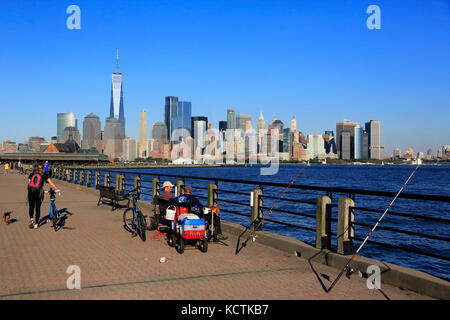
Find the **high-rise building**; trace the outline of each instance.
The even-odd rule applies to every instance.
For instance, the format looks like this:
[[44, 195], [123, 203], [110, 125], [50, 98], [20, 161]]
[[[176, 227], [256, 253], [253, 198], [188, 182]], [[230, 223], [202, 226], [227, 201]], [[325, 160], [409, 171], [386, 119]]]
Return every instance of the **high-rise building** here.
[[183, 129], [188, 130], [188, 133], [183, 133], [183, 137], [185, 138], [185, 134], [190, 135], [191, 135], [191, 110], [192, 112], [191, 102], [183, 101], [179, 101], [177, 106], [176, 113], [173, 113], [172, 120], [171, 129], [173, 134], [175, 130], [179, 129]]
[[365, 159], [369, 159], [369, 134], [364, 130], [362, 134], [362, 158]]
[[114, 118], [119, 121], [123, 128], [125, 133], [125, 119], [124, 115], [123, 92], [123, 82], [122, 73], [119, 73], [118, 62], [118, 50], [117, 53], [117, 71], [112, 74], [111, 94], [110, 113], [110, 118]]
[[285, 152], [290, 153], [291, 151], [292, 138], [291, 129], [289, 128], [284, 128], [283, 131], [283, 147], [281, 152]]
[[138, 153], [137, 157], [141, 158], [147, 158], [149, 154], [148, 150], [147, 133], [147, 119], [146, 110], [142, 110], [140, 111], [139, 132]]
[[122, 145], [123, 153], [122, 158], [127, 161], [134, 161], [137, 157], [137, 150], [138, 144], [136, 140], [128, 137], [122, 140], [123, 146]]
[[227, 130], [227, 121], [219, 121], [219, 131], [223, 131]]
[[340, 158], [346, 160], [350, 160], [351, 158], [351, 148], [352, 150], [351, 141], [351, 133], [347, 131], [342, 131], [340, 135]]
[[325, 155], [326, 151], [324, 145], [325, 145], [323, 137], [321, 134], [315, 134], [311, 135], [308, 135], [307, 138], [307, 149], [305, 149], [309, 152], [309, 156], [311, 160], [312, 159], [318, 158]]
[[62, 142], [62, 138], [63, 132], [64, 131], [66, 127], [73, 127], [77, 128], [77, 122], [76, 117], [74, 113], [66, 112], [68, 113], [57, 113], [57, 134], [58, 142]]
[[251, 115], [241, 114], [237, 114], [236, 117], [236, 129], [240, 129], [245, 132], [246, 130], [246, 125], [247, 121], [250, 121], [250, 123], [252, 119]]
[[208, 118], [203, 116], [195, 116], [191, 118], [192, 137], [193, 137], [194, 144], [193, 149], [194, 147], [194, 153], [199, 147], [201, 151], [206, 146], [205, 143], [206, 133], [208, 126]]
[[290, 131], [293, 132], [297, 131], [297, 125], [295, 116], [293, 116], [291, 120], [291, 124]]
[[358, 125], [359, 126], [354, 127], [354, 159], [363, 159], [363, 128]]
[[66, 127], [63, 132], [61, 140], [62, 144], [63, 143], [67, 142], [68, 140], [72, 140], [76, 142], [79, 145], [77, 146], [81, 146], [81, 139], [79, 130], [75, 127]]
[[[100, 118], [96, 115], [93, 113], [91, 113], [86, 116], [85, 117], [83, 123], [83, 140], [87, 146], [87, 150], [88, 149], [95, 147], [95, 142], [96, 140], [100, 140], [101, 129], [101, 125]], [[100, 151], [101, 153], [101, 150], [97, 150]]]
[[123, 141], [125, 138], [124, 130], [122, 126], [118, 120], [114, 118], [107, 118], [106, 120], [104, 132], [104, 153], [111, 158], [121, 158], [123, 154]]
[[172, 118], [177, 117], [178, 111], [178, 97], [170, 96], [166, 96], [165, 98], [164, 115], [164, 122], [166, 126], [167, 130], [167, 137], [169, 141], [171, 141], [172, 133], [173, 129], [172, 126]]
[[374, 159], [383, 159], [384, 157], [384, 149], [381, 145], [380, 121], [372, 120], [369, 121], [371, 122], [366, 122], [365, 125], [365, 130], [368, 134], [369, 146], [369, 158]]
[[[336, 123], [336, 144], [338, 152], [339, 159], [354, 159], [354, 136], [355, 130], [354, 128], [359, 126], [359, 124], [355, 122], [348, 120], [343, 120], [345, 121]], [[345, 145], [345, 150], [346, 154], [344, 158], [343, 155], [343, 147], [341, 142], [342, 140], [342, 136], [345, 131], [349, 135], [345, 135], [348, 140], [348, 144]], [[348, 150], [348, 156], [347, 154]]]
[[236, 129], [236, 122], [235, 115], [235, 111], [231, 109], [227, 109], [227, 129]]
[[166, 143], [168, 140], [168, 132], [166, 124], [162, 122], [156, 122], [152, 125], [151, 134], [151, 138], [155, 140], [158, 140], [164, 143]]

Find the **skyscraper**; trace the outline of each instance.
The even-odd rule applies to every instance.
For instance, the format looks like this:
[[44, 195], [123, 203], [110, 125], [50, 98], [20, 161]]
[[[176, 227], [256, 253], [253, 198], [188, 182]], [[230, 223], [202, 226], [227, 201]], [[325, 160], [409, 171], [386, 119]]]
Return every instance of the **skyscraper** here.
[[179, 129], [185, 129], [189, 131], [188, 135], [191, 135], [191, 111], [192, 109], [191, 102], [183, 101], [179, 101], [177, 106], [177, 110], [176, 114], [173, 115], [172, 120], [172, 131]]
[[164, 122], [166, 126], [168, 132], [167, 133], [168, 140], [171, 141], [171, 137], [173, 129], [172, 128], [172, 121], [173, 117], [176, 117], [178, 113], [178, 97], [170, 96], [166, 96], [165, 98], [164, 115]]
[[[359, 124], [355, 122], [349, 120], [345, 120], [342, 122], [336, 123], [336, 144], [338, 152], [339, 159], [354, 159], [354, 136], [355, 130], [354, 128], [359, 126]], [[344, 131], [348, 133], [348, 135], [345, 135], [346, 143], [349, 142], [345, 146], [345, 158], [343, 155], [343, 147], [341, 142]], [[346, 154], [348, 150], [348, 155]]]
[[63, 133], [66, 127], [73, 127], [77, 128], [77, 124], [76, 117], [74, 113], [66, 112], [68, 113], [57, 113], [57, 134], [58, 142], [61, 142]]
[[354, 127], [354, 159], [362, 159], [363, 157], [363, 131], [362, 127], [358, 125], [359, 126]]
[[294, 116], [293, 117], [291, 120], [291, 126], [290, 130], [291, 132], [295, 132], [296, 130], [296, 120]]
[[368, 134], [369, 150], [369, 158], [374, 159], [383, 159], [385, 155], [384, 149], [385, 148], [381, 146], [381, 138], [380, 121], [372, 120], [369, 121], [371, 122], [366, 122], [365, 125], [365, 130]]
[[201, 149], [205, 148], [205, 143], [206, 133], [208, 126], [208, 118], [203, 116], [195, 116], [191, 118], [191, 120], [192, 136], [194, 140], [194, 151], [196, 151], [198, 146]]
[[89, 149], [93, 147], [95, 147], [95, 140], [100, 140], [101, 127], [100, 118], [96, 115], [93, 113], [91, 113], [86, 116], [85, 117], [83, 123], [83, 140], [87, 144], [87, 148]]
[[251, 121], [252, 118], [251, 115], [242, 114], [238, 114], [237, 116], [236, 114], [236, 129], [240, 129], [245, 132], [246, 130], [246, 123], [247, 121]]
[[147, 132], [147, 119], [146, 110], [142, 110], [140, 111], [139, 132], [139, 138], [137, 156], [140, 158], [146, 158], [148, 157], [148, 153]]
[[104, 149], [105, 147], [104, 153], [111, 158], [121, 158], [123, 154], [123, 141], [125, 138], [124, 130], [122, 126], [117, 119], [113, 118], [107, 118], [106, 121], [104, 131]]
[[230, 129], [236, 129], [235, 111], [231, 109], [227, 109], [227, 130]]
[[117, 52], [117, 72], [113, 73], [112, 75], [111, 94], [110, 113], [109, 117], [117, 119], [122, 126], [125, 133], [125, 119], [124, 115], [123, 94], [123, 86], [122, 73], [119, 73], [118, 62], [118, 50]]

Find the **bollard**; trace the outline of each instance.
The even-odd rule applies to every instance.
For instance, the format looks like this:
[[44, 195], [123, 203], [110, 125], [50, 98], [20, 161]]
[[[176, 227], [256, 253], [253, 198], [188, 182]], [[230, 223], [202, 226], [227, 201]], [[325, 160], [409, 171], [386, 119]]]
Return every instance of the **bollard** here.
[[208, 195], [207, 206], [210, 207], [217, 205], [218, 201], [218, 186], [215, 184], [208, 184]]
[[116, 176], [116, 191], [120, 192], [124, 191], [125, 185], [125, 179], [124, 175], [119, 174], [117, 175]]
[[104, 176], [104, 186], [105, 186], [109, 187], [110, 185], [110, 175], [109, 173], [105, 173]]
[[91, 171], [87, 171], [86, 174], [86, 185], [87, 187], [91, 187], [92, 178], [92, 174]]
[[156, 205], [156, 197], [159, 197], [160, 195], [160, 179], [158, 178], [153, 178], [152, 181], [152, 204]]
[[100, 180], [100, 173], [98, 172], [96, 172], [94, 176], [94, 181], [96, 189], [99, 184]]
[[136, 176], [135, 178], [134, 176], [134, 188], [136, 191], [136, 192], [139, 199], [141, 188], [141, 180], [140, 176]]
[[354, 207], [354, 201], [349, 198], [340, 198], [338, 204], [338, 234], [337, 253], [345, 255], [352, 254], [353, 252], [353, 247], [354, 227], [353, 229], [354, 214], [350, 207]]
[[321, 249], [331, 249], [331, 198], [327, 196], [317, 196], [316, 209], [316, 248]]
[[255, 230], [258, 231], [262, 229], [262, 228], [261, 224], [256, 230], [256, 228], [260, 222], [263, 216], [262, 213], [262, 205], [263, 207], [262, 195], [263, 193], [261, 189], [257, 188], [258, 189], [252, 189], [250, 198], [251, 214], [251, 220], [250, 222], [251, 230]]
[[80, 171], [79, 183], [80, 185], [84, 185], [84, 171]]
[[181, 189], [184, 185], [184, 181], [178, 180], [176, 181], [175, 196], [175, 197], [179, 197], [177, 196], [181, 195]]

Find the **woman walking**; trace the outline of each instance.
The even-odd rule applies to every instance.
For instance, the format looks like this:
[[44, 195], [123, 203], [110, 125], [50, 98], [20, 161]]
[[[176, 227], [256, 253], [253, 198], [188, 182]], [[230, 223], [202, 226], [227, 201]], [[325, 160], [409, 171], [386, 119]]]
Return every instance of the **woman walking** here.
[[[30, 223], [29, 228], [38, 228], [39, 221], [40, 217], [40, 209], [42, 202], [44, 198], [44, 194], [43, 185], [47, 180], [53, 188], [58, 192], [61, 192], [55, 185], [49, 177], [49, 174], [43, 172], [43, 167], [40, 163], [33, 172], [29, 175], [28, 180], [28, 197], [29, 209]], [[36, 214], [33, 220], [34, 210]]]

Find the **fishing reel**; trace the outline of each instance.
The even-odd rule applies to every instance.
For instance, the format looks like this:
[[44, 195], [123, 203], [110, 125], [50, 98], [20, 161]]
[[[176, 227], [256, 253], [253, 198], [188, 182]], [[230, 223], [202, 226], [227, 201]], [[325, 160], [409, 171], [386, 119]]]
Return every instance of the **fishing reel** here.
[[344, 269], [344, 271], [346, 272], [346, 276], [349, 280], [351, 276], [354, 273], [354, 269], [348, 266], [347, 265]]

